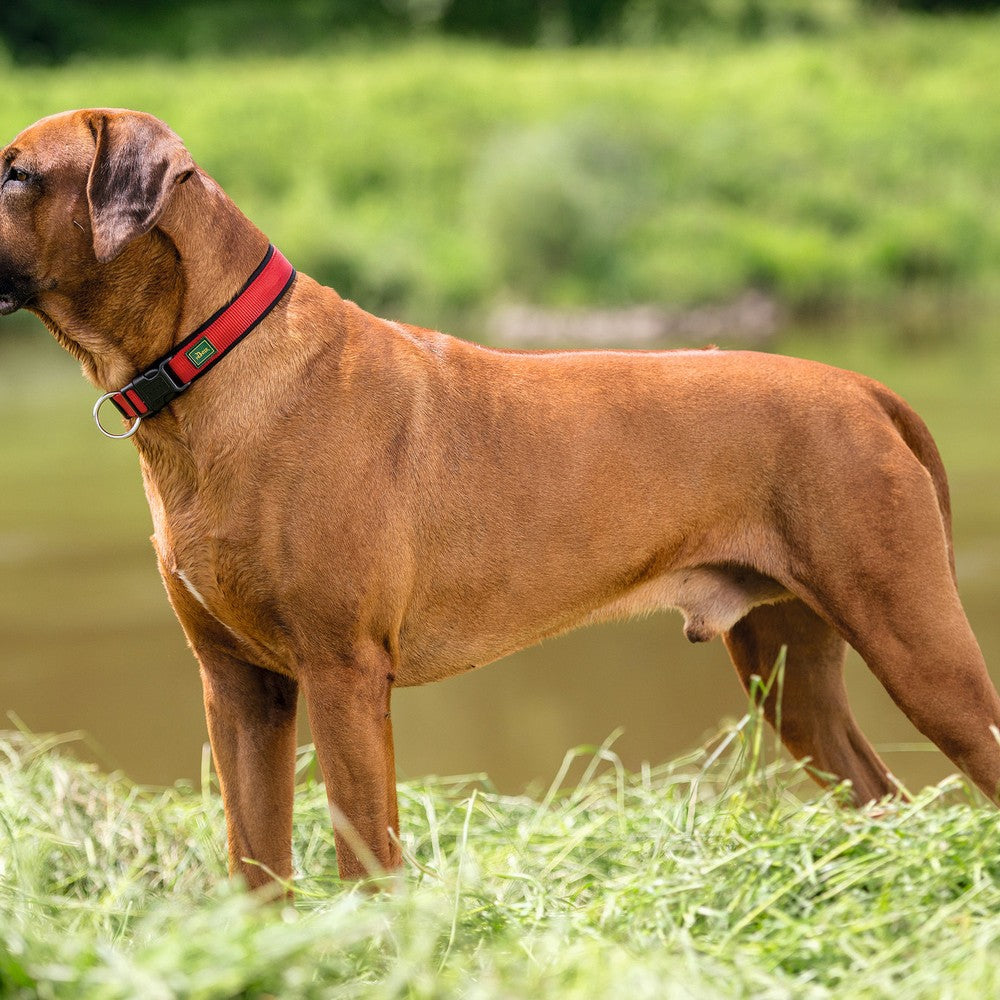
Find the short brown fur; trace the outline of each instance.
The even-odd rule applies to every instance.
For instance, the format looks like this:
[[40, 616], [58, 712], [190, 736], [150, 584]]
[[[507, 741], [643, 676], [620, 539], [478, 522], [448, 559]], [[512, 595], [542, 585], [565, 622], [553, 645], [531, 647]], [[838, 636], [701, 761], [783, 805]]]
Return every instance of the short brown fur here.
[[[153, 542], [171, 602], [200, 663], [208, 725], [226, 805], [231, 869], [255, 886], [289, 877], [296, 701], [305, 698], [337, 832], [339, 872], [347, 878], [400, 865], [390, 705], [392, 687], [440, 680], [582, 623], [665, 607], [681, 608], [692, 641], [722, 634], [743, 683], [770, 672], [782, 646], [788, 646], [781, 733], [791, 752], [852, 783], [859, 803], [895, 792], [895, 785], [850, 715], [841, 673], [847, 641], [855, 647], [909, 718], [992, 798], [1000, 785], [999, 702], [955, 590], [946, 477], [927, 428], [902, 400], [866, 377], [795, 359], [743, 352], [523, 352], [494, 350], [372, 316], [301, 274], [275, 310], [229, 357], [160, 414], [142, 423], [135, 437], [154, 526]], [[61, 114], [28, 128], [4, 152], [0, 220], [0, 311], [33, 310], [102, 390], [118, 389], [227, 302], [261, 260], [268, 243], [160, 121], [134, 112], [93, 110]]]

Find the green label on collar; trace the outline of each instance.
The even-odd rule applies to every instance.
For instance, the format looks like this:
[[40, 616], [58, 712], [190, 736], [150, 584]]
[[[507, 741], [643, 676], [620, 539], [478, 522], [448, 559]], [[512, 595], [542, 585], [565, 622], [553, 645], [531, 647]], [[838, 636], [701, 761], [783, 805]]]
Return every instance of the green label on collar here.
[[207, 338], [204, 338], [185, 351], [185, 355], [195, 368], [201, 368], [217, 351]]

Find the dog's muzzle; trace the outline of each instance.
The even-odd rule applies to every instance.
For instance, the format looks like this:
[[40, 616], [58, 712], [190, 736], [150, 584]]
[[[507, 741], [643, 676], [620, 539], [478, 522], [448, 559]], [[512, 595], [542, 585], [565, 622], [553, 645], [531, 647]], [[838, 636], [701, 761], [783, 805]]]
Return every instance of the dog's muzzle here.
[[24, 306], [32, 298], [34, 291], [31, 281], [23, 276], [6, 267], [0, 261], [0, 315], [7, 315], [16, 311]]

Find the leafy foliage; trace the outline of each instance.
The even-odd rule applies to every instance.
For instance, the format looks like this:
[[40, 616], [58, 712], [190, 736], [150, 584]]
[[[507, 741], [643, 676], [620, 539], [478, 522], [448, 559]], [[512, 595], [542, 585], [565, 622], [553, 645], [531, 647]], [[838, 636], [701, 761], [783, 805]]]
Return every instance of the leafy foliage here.
[[178, 0], [168, 5], [145, 0], [24, 0], [0, 7], [0, 36], [20, 62], [62, 62], [79, 53], [153, 53], [173, 57], [235, 50], [246, 53], [300, 53], [349, 38], [388, 39], [437, 33], [491, 40], [514, 45], [567, 45], [598, 42], [648, 42], [705, 31], [751, 37], [777, 32], [812, 32], [836, 29], [857, 20], [865, 9], [861, 0], [557, 0], [382, 0], [373, 3], [362, 0], [289, 0], [279, 5], [262, 0]]
[[995, 196], [995, 143], [985, 123], [1000, 115], [1000, 89], [992, 85], [1000, 20], [927, 22], [905, 18], [834, 39], [778, 38], [752, 46], [715, 41], [678, 48], [520, 52], [432, 43], [263, 60], [226, 56], [174, 64], [122, 61], [81, 62], [60, 70], [21, 70], [17, 86], [0, 91], [0, 134], [11, 135], [44, 114], [82, 105], [138, 107], [163, 117], [184, 137], [196, 157], [298, 266], [376, 313], [461, 332], [498, 300], [562, 307], [662, 303], [688, 305], [734, 298], [750, 287], [764, 291], [792, 311], [814, 315], [856, 302], [892, 305], [914, 296], [997, 295], [1000, 270], [1000, 207]]

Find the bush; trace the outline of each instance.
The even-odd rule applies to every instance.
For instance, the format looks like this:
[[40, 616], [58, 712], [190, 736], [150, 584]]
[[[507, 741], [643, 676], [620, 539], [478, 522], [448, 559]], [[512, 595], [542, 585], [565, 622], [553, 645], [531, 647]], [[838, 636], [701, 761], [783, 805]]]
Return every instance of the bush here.
[[456, 331], [482, 329], [476, 319], [500, 297], [549, 306], [653, 303], [686, 306], [735, 298], [749, 287], [763, 288], [794, 309], [853, 302], [897, 302], [919, 284], [924, 294], [993, 295], [1000, 285], [1000, 207], [995, 196], [995, 140], [982, 125], [1000, 110], [993, 74], [1000, 20], [932, 22], [906, 17], [840, 38], [778, 38], [753, 46], [715, 40], [689, 46], [518, 52], [465, 44], [365, 46], [306, 57], [212, 57], [176, 64], [128, 60], [82, 61], [59, 70], [21, 69], [17, 87], [0, 91], [0, 130], [8, 136], [44, 114], [85, 103], [143, 108], [167, 120], [240, 206], [299, 267], [375, 312]]
[[495, 139], [486, 149], [471, 182], [470, 206], [473, 216], [479, 219], [485, 241], [493, 253], [492, 265], [502, 287], [522, 297], [555, 299], [574, 304], [617, 298], [616, 262], [627, 253], [630, 230], [648, 202], [649, 185], [635, 141], [619, 126], [593, 119], [564, 121], [551, 125], [519, 130]]

